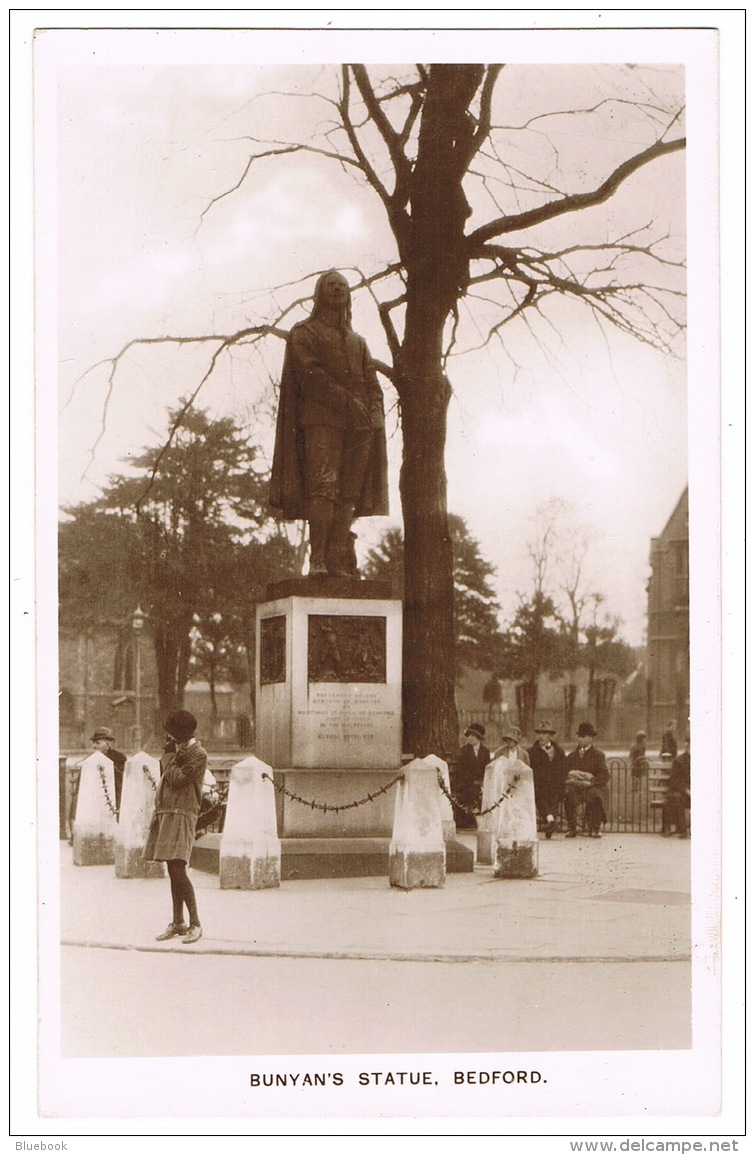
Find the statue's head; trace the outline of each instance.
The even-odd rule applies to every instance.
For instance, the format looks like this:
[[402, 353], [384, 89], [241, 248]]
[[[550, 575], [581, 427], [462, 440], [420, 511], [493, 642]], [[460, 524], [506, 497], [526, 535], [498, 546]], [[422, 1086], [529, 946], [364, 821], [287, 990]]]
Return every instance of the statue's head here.
[[321, 275], [316, 284], [314, 294], [313, 317], [326, 316], [331, 320], [336, 320], [345, 327], [351, 328], [351, 292], [349, 284], [341, 273], [334, 269]]

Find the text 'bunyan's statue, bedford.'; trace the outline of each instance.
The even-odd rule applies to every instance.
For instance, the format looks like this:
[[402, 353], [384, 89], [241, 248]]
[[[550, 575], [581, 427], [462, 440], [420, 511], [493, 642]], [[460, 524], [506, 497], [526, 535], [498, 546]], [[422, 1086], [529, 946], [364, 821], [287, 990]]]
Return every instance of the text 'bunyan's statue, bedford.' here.
[[365, 340], [351, 329], [351, 292], [347, 280], [334, 269], [318, 278], [311, 317], [294, 326], [288, 338], [280, 386], [280, 395], [269, 500], [273, 514], [281, 520], [308, 520], [310, 548], [309, 574], [358, 578], [353, 522], [357, 517], [388, 515], [387, 458], [382, 391]]

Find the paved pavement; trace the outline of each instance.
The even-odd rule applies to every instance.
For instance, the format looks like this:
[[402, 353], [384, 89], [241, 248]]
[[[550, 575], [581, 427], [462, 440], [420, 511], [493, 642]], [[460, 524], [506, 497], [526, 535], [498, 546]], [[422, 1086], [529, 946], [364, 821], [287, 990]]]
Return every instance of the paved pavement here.
[[[495, 880], [491, 866], [477, 866], [472, 873], [448, 875], [444, 888], [405, 892], [390, 887], [387, 878], [296, 880], [266, 891], [222, 891], [217, 876], [192, 870], [205, 935], [196, 945], [154, 941], [171, 917], [168, 880], [116, 880], [113, 866], [76, 867], [68, 844], [61, 845], [61, 1045], [67, 1057], [398, 1054], [602, 1050], [667, 1050], [691, 1047], [690, 842], [643, 835], [604, 835], [601, 840], [556, 838], [539, 844], [539, 876], [529, 880]], [[463, 833], [459, 838], [473, 847], [474, 837]]]
[[[606, 834], [599, 840], [557, 838], [539, 843], [539, 876], [529, 880], [496, 880], [491, 867], [477, 865], [472, 873], [447, 875], [444, 888], [401, 892], [380, 877], [289, 881], [274, 889], [258, 891], [220, 890], [218, 876], [192, 870], [204, 935], [196, 945], [184, 946], [178, 939], [159, 944], [154, 937], [171, 920], [168, 880], [118, 880], [111, 866], [73, 866], [71, 846], [61, 842], [61, 938], [63, 944], [150, 952], [332, 959], [384, 959], [425, 961], [590, 960], [682, 961], [690, 958], [690, 842], [650, 835]], [[459, 839], [474, 847], [474, 836], [462, 834]]]

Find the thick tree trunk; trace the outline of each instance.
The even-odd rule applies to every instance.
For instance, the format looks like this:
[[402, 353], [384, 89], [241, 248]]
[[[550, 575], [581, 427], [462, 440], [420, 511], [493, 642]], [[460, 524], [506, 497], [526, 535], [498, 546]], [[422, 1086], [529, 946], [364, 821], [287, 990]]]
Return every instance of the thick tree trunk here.
[[534, 726], [534, 718], [537, 706], [538, 692], [538, 682], [536, 678], [534, 681], [529, 681], [518, 684], [516, 688], [518, 723], [520, 729], [524, 735], [531, 734]]
[[[458, 725], [455, 702], [455, 639], [453, 593], [453, 556], [448, 524], [444, 457], [448, 392], [444, 384], [416, 370], [413, 376], [414, 386], [402, 408], [403, 456], [400, 485], [405, 534], [403, 682], [404, 749], [418, 757], [433, 753], [444, 757], [454, 752], [458, 742]], [[425, 386], [421, 391], [417, 386], [421, 380]]]
[[451, 392], [442, 361], [444, 327], [468, 284], [468, 261], [463, 234], [469, 211], [462, 184], [468, 166], [474, 122], [467, 111], [485, 71], [481, 65], [433, 65], [430, 70], [412, 182], [409, 239], [402, 252], [407, 272], [405, 333], [396, 367], [403, 436], [403, 452], [400, 485], [405, 536], [404, 677], [404, 748], [418, 757], [432, 752], [441, 756], [453, 753], [458, 745], [458, 721], [455, 703], [455, 638], [452, 546], [448, 523], [445, 453], [447, 412]]
[[159, 709], [163, 719], [171, 712], [183, 708], [184, 690], [188, 676], [188, 657], [187, 648], [190, 644], [187, 630], [183, 625], [167, 622], [156, 626], [154, 638], [157, 673]]

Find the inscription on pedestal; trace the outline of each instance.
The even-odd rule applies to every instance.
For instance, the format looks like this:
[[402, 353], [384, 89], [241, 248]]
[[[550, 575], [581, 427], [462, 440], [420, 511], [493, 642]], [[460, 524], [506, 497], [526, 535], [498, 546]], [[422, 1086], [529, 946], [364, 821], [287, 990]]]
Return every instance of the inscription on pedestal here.
[[348, 616], [310, 615], [308, 619], [308, 682], [316, 683], [386, 683], [386, 618], [376, 616]]
[[286, 619], [284, 615], [261, 619], [260, 653], [260, 678], [261, 684], [283, 683], [286, 679]]
[[311, 738], [319, 744], [338, 746], [345, 744], [372, 742], [382, 737], [386, 724], [394, 718], [394, 711], [385, 708], [383, 696], [377, 692], [363, 691], [355, 697], [353, 691], [334, 685], [311, 686], [308, 698], [308, 709], [297, 710], [298, 716], [307, 723]]

